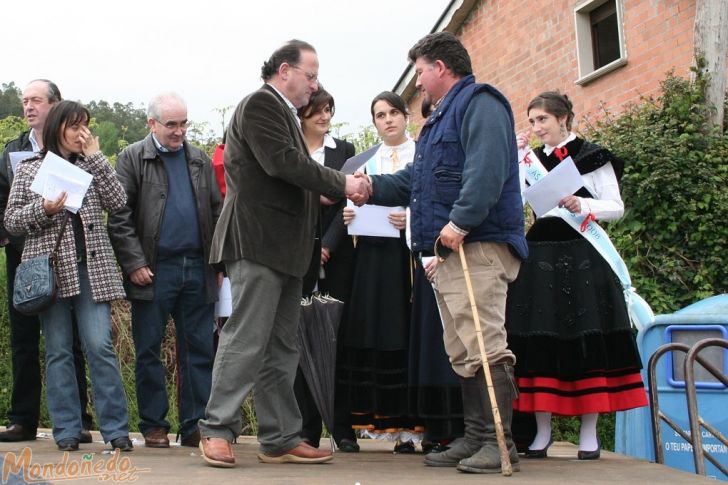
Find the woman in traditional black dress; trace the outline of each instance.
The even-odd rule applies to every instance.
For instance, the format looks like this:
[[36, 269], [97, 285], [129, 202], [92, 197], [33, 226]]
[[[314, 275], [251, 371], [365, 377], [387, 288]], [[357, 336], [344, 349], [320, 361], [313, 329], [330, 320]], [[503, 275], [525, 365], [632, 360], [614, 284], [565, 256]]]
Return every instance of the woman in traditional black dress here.
[[[526, 458], [545, 458], [551, 441], [551, 415], [581, 416], [578, 459], [597, 459], [601, 453], [596, 428], [599, 413], [607, 413], [646, 405], [646, 397], [640, 373], [641, 364], [620, 283], [609, 265], [587, 239], [559, 216], [559, 208], [555, 208], [536, 220], [527, 235], [530, 255], [521, 268], [518, 278], [509, 289], [507, 309], [507, 326], [509, 345], [517, 356], [516, 375], [521, 397], [514, 402], [517, 410], [535, 413], [538, 431], [526, 454]], [[560, 201], [559, 206], [573, 213], [605, 221], [620, 219], [624, 210], [618, 183], [623, 171], [623, 162], [606, 149], [585, 141], [570, 132], [574, 115], [570, 99], [557, 92], [544, 92], [532, 100], [527, 111], [533, 132], [544, 145], [533, 150], [544, 168], [550, 171], [566, 158], [571, 156], [582, 177], [583, 187]], [[519, 134], [519, 148], [525, 148], [528, 134]]]
[[[395, 238], [361, 236], [357, 237], [351, 298], [343, 325], [343, 353], [339, 359], [340, 366], [337, 382], [345, 391], [354, 427], [370, 437], [395, 441], [395, 452], [414, 452], [414, 441], [419, 439], [413, 422], [408, 416], [408, 350], [410, 319], [411, 281], [412, 277], [410, 254], [405, 238], [406, 217], [403, 208], [392, 208], [388, 220], [401, 234]], [[368, 174], [393, 173], [413, 160], [416, 145], [406, 134], [407, 114], [405, 102], [395, 93], [383, 92], [372, 100], [371, 109], [373, 122], [382, 140], [381, 146], [362, 167]], [[346, 208], [344, 214], [347, 224], [353, 219], [355, 212], [352, 208]]]

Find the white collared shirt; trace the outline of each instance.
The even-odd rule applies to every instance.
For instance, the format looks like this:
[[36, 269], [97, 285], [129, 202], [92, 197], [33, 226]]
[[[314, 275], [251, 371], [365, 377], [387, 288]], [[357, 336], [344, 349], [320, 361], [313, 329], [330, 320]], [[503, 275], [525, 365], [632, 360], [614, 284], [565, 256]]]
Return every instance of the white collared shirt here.
[[31, 129], [29, 135], [29, 140], [31, 144], [32, 148], [33, 151], [37, 153], [41, 151], [41, 148], [36, 139], [35, 130], [36, 129]]
[[155, 145], [159, 151], [164, 153], [171, 152], [169, 153], [178, 151], [182, 149], [184, 145], [180, 145], [180, 147], [176, 150], [171, 150], [160, 143], [152, 133], [152, 138]]
[[266, 83], [270, 86], [281, 96], [293, 114], [295, 118], [298, 122], [300, 127], [300, 120], [298, 116], [298, 110], [286, 96], [272, 84], [268, 83]]
[[[609, 221], [620, 219], [624, 212], [624, 204], [621, 198], [618, 181], [611, 163], [607, 163], [595, 170], [581, 175], [584, 186], [590, 194], [594, 194], [592, 198], [579, 197], [581, 204], [581, 210], [580, 215], [586, 215], [592, 213], [598, 220]], [[548, 157], [557, 147], [558, 149], [577, 138], [573, 132], [568, 137], [556, 146], [544, 145], [544, 152]], [[559, 217], [558, 208], [554, 208], [541, 217]], [[525, 190], [525, 173], [521, 164], [522, 191]], [[519, 151], [519, 160], [524, 159]]]
[[568, 143], [576, 139], [576, 136], [572, 131], [567, 138], [561, 142], [556, 146], [555, 147], [547, 144], [544, 144], [544, 153], [548, 156], [550, 156], [554, 149], [563, 147], [564, 146]]
[[310, 154], [311, 158], [321, 165], [324, 165], [325, 159], [325, 148], [336, 149], [336, 143], [334, 139], [330, 134], [326, 133], [324, 136], [323, 144], [315, 150]]

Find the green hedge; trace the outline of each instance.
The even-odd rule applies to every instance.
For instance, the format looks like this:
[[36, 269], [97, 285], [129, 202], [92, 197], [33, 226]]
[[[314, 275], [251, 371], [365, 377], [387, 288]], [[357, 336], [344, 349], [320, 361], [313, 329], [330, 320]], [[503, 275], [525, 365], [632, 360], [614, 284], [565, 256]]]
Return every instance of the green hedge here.
[[586, 138], [609, 148], [626, 162], [621, 188], [626, 210], [622, 219], [609, 225], [609, 233], [631, 272], [634, 286], [658, 314], [671, 312], [706, 297], [726, 292], [728, 287], [728, 269], [724, 256], [728, 244], [728, 226], [723, 219], [728, 213], [728, 137], [719, 130], [708, 126], [705, 115], [711, 107], [706, 106], [704, 93], [707, 79], [696, 71], [695, 80], [691, 81], [668, 74], [658, 98], [646, 98], [616, 117], [607, 112], [605, 117], [587, 130]]

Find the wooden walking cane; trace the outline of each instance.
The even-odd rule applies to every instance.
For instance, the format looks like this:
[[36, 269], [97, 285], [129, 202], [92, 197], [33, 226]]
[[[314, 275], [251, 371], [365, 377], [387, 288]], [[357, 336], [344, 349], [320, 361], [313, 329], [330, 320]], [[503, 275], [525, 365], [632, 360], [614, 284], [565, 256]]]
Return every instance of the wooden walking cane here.
[[[503, 476], [512, 476], [512, 466], [510, 460], [509, 452], [506, 442], [503, 427], [493, 385], [490, 369], [485, 349], [485, 344], [480, 323], [470, 276], [463, 245], [461, 244], [458, 251], [462, 266], [476, 331], [488, 395], [491, 405], [491, 409], [495, 424], [497, 441], [499, 450], [501, 457], [501, 468]], [[435, 253], [440, 242], [439, 236], [435, 244]], [[444, 258], [437, 258], [444, 262]]]

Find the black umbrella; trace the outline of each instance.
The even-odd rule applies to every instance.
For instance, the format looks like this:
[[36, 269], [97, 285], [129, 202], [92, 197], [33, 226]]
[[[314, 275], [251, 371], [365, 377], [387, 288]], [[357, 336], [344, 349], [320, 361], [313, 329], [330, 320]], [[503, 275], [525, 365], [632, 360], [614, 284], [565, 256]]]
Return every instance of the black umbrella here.
[[300, 320], [298, 338], [300, 357], [300, 366], [310, 391], [324, 423], [329, 431], [333, 430], [334, 420], [334, 395], [337, 340], [338, 330], [343, 312], [344, 303], [327, 295], [316, 294], [311, 297], [302, 299], [301, 316]]

